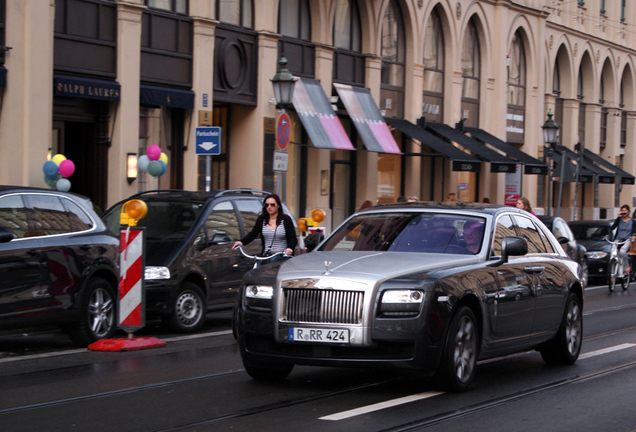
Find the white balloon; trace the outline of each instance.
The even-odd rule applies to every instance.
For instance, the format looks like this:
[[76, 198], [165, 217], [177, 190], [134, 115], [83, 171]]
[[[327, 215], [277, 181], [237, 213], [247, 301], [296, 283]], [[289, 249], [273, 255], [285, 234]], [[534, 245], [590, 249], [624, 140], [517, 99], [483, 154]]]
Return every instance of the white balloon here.
[[57, 181], [56, 185], [56, 189], [60, 191], [69, 191], [71, 187], [71, 181], [65, 178], [62, 178]]
[[141, 155], [143, 156], [139, 156], [137, 164], [139, 170], [145, 172], [147, 172], [148, 165], [150, 162], [149, 156], [145, 155]]

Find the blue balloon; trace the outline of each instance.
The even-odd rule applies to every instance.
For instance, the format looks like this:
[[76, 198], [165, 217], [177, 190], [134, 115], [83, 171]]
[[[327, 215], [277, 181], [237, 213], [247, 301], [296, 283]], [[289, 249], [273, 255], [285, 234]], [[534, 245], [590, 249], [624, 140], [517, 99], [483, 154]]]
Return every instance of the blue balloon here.
[[160, 160], [157, 161], [161, 164], [162, 169], [161, 173], [158, 175], [161, 176], [167, 171], [167, 165], [164, 161]]
[[139, 156], [137, 164], [138, 165], [138, 169], [143, 172], [147, 172], [148, 170], [148, 165], [150, 162], [150, 160], [147, 155], [141, 155], [143, 156]]
[[46, 161], [43, 165], [43, 171], [46, 176], [51, 179], [53, 179], [57, 176], [59, 168], [57, 164], [55, 162], [51, 161]]

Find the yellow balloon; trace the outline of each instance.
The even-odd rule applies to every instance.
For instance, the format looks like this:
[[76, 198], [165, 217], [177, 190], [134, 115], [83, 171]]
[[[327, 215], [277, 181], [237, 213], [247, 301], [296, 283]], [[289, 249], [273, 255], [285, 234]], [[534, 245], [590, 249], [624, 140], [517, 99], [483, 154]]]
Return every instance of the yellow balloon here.
[[59, 164], [63, 161], [67, 159], [63, 154], [55, 154], [57, 155], [53, 156], [51, 160], [57, 164], [59, 167]]
[[161, 152], [159, 159], [159, 160], [163, 161], [167, 166], [168, 163], [168, 156], [163, 152]]

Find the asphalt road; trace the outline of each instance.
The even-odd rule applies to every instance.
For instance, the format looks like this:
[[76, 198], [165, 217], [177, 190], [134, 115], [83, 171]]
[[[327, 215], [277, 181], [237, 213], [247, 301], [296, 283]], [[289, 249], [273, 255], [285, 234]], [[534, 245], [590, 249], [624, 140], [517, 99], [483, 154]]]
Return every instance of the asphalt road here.
[[138, 336], [155, 336], [167, 342], [164, 348], [127, 352], [97, 352], [74, 348], [64, 334], [50, 331], [25, 334], [0, 334], [0, 431], [63, 431], [76, 430], [107, 431], [417, 431], [636, 431], [636, 418], [633, 395], [636, 391], [636, 286], [635, 282], [628, 291], [609, 293], [606, 287], [588, 287], [584, 312], [584, 340], [581, 358], [574, 366], [562, 367], [546, 366], [537, 352], [529, 352], [479, 363], [471, 391], [460, 394], [438, 393], [427, 379], [413, 374], [359, 369], [296, 367], [288, 379], [278, 384], [255, 382], [243, 370], [237, 347], [230, 330], [229, 314], [212, 316], [203, 333], [191, 336], [168, 334], [151, 322]]

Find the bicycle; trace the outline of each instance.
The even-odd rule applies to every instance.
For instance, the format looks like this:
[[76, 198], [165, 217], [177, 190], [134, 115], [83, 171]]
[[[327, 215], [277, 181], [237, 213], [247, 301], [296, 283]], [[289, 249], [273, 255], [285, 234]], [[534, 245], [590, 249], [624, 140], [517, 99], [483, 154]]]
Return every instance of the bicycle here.
[[608, 265], [608, 287], [610, 292], [613, 292], [616, 285], [617, 280], [620, 281], [623, 290], [627, 290], [630, 283], [630, 273], [626, 272], [624, 262], [619, 252], [621, 247], [628, 241], [632, 241], [629, 238], [621, 240], [610, 241], [607, 237], [603, 237], [605, 241], [611, 244], [611, 248], [610, 257]]
[[286, 258], [292, 258], [292, 255], [287, 255], [283, 252], [278, 252], [268, 256], [264, 256], [250, 255], [246, 253], [240, 244], [233, 249], [238, 249], [241, 253], [241, 254], [247, 258], [255, 260], [253, 268], [256, 268], [261, 265], [261, 262], [264, 261], [269, 260], [277, 256], [281, 255]]

